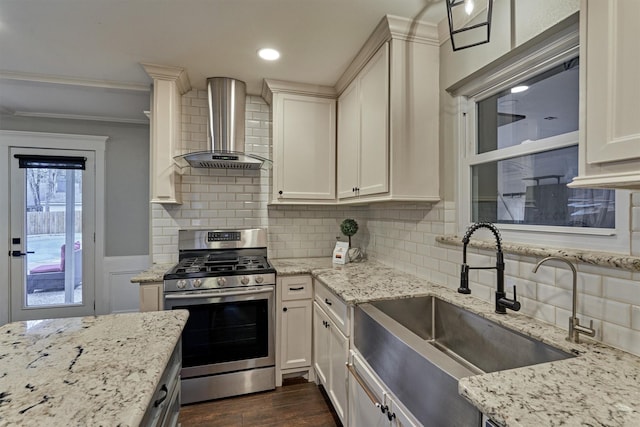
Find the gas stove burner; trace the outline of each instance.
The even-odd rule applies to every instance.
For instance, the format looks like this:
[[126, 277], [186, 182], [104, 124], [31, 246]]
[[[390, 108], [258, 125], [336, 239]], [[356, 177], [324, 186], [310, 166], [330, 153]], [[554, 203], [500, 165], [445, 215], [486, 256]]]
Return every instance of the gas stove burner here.
[[179, 230], [179, 263], [164, 275], [165, 287], [165, 292], [199, 290], [226, 287], [271, 285], [275, 284], [275, 270], [267, 260], [266, 231], [261, 229], [251, 229], [234, 231], [210, 230]]

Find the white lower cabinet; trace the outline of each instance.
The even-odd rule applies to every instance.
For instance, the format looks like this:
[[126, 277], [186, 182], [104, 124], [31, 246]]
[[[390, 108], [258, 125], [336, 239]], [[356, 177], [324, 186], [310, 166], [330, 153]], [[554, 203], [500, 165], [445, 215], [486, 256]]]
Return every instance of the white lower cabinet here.
[[312, 364], [312, 308], [313, 288], [311, 276], [305, 275], [283, 277], [277, 279], [277, 292], [276, 307], [278, 315], [276, 321], [276, 386], [281, 386], [283, 376], [297, 374], [304, 371], [310, 381], [314, 380]]
[[349, 367], [349, 393], [348, 397], [349, 407], [349, 427], [418, 427], [423, 426], [415, 418], [389, 390], [357, 351], [352, 350]]
[[140, 312], [159, 311], [163, 309], [163, 301], [164, 297], [163, 292], [163, 282], [150, 282], [148, 283], [140, 283], [139, 288], [139, 296], [140, 300], [139, 305]]
[[313, 305], [314, 315], [313, 325], [314, 341], [314, 366], [318, 383], [322, 384], [335, 410], [343, 425], [347, 425], [347, 370], [346, 363], [348, 359], [349, 341], [336, 324], [320, 305], [316, 295], [316, 300]]

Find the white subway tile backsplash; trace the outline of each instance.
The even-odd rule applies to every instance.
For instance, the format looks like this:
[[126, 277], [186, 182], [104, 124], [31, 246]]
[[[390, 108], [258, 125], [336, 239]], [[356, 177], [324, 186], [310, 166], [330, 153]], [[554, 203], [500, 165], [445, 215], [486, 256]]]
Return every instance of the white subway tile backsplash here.
[[624, 302], [636, 305], [640, 305], [640, 282], [632, 280], [628, 280], [609, 277], [603, 277], [603, 284], [604, 296], [608, 299], [621, 302]]
[[558, 287], [537, 283], [537, 298], [539, 302], [566, 309], [566, 310], [570, 310], [572, 305], [571, 292]]
[[607, 344], [624, 349], [640, 356], [640, 332], [632, 329], [623, 327], [609, 322], [602, 322], [602, 340]]
[[635, 306], [635, 305], [631, 307], [631, 325], [632, 329], [634, 329], [640, 331], [640, 306]]
[[586, 295], [578, 299], [579, 312], [590, 317], [600, 319], [626, 327], [631, 327], [631, 305], [603, 299], [602, 298]]

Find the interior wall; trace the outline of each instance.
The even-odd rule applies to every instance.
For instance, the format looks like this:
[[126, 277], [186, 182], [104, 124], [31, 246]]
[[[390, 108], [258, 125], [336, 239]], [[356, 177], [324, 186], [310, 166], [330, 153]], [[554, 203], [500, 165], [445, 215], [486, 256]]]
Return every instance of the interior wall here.
[[4, 114], [0, 119], [0, 129], [5, 130], [108, 136], [105, 153], [105, 256], [149, 255], [149, 126], [132, 124], [62, 119], [19, 117]]

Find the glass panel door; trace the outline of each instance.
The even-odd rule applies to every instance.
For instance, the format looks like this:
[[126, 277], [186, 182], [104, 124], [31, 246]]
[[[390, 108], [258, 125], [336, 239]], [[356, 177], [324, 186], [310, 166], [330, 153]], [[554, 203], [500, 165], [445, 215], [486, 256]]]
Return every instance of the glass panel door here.
[[[11, 320], [21, 320], [89, 315], [94, 313], [94, 286], [89, 274], [93, 269], [87, 269], [87, 260], [93, 260], [93, 212], [94, 160], [93, 153], [64, 150], [37, 150], [15, 147], [11, 152], [11, 244]], [[65, 164], [64, 159], [72, 156], [87, 158], [84, 170], [70, 164]], [[25, 165], [24, 156], [42, 156], [45, 161]], [[55, 158], [56, 162], [47, 163], [46, 158]]]

